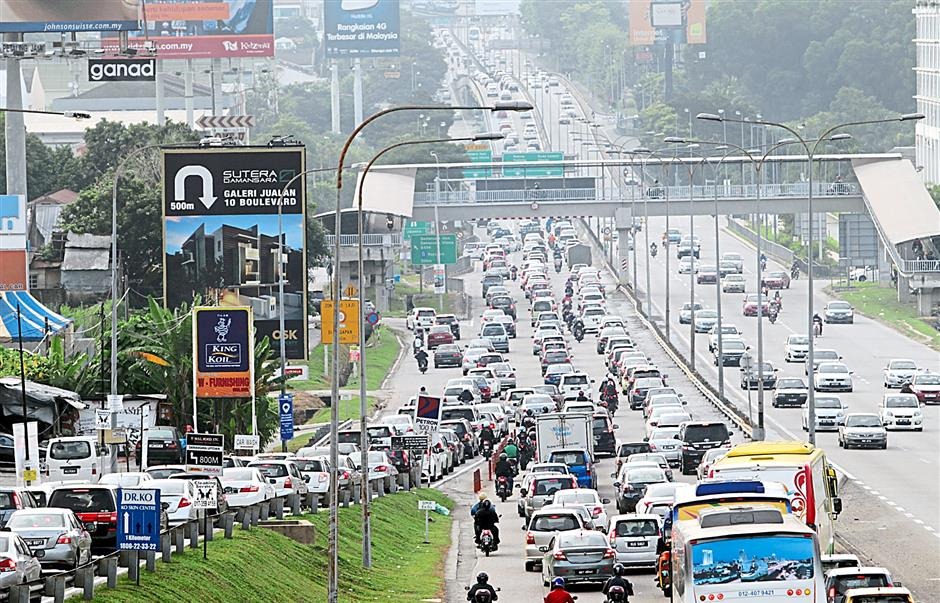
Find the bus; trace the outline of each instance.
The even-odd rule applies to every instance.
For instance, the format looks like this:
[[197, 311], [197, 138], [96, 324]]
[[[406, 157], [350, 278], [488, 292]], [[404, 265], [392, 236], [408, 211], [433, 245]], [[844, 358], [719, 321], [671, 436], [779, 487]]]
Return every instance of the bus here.
[[774, 508], [741, 506], [737, 507], [722, 507], [702, 511], [697, 521], [680, 521], [674, 528], [671, 559], [673, 576], [671, 598], [673, 603], [698, 603], [704, 601], [773, 603], [780, 600], [789, 603], [825, 603], [825, 583], [817, 534], [797, 518]]
[[774, 442], [751, 442], [734, 446], [727, 454], [712, 465], [708, 477], [733, 480], [753, 480], [782, 483], [787, 489], [793, 514], [817, 532], [824, 553], [833, 553], [835, 540], [835, 522], [842, 509], [842, 502], [838, 495], [838, 479], [835, 471], [829, 463], [823, 450], [808, 443], [797, 441], [778, 441]]

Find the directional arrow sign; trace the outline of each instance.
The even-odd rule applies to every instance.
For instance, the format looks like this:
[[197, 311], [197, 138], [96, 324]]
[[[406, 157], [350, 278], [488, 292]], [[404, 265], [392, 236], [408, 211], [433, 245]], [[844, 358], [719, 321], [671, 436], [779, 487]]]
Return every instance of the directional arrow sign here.
[[250, 115], [222, 116], [215, 116], [203, 115], [197, 119], [196, 123], [199, 127], [204, 129], [225, 128], [245, 128], [254, 126], [254, 117]]
[[201, 178], [203, 192], [200, 200], [207, 209], [211, 208], [217, 198], [213, 194], [213, 175], [207, 167], [199, 165], [188, 165], [180, 169], [176, 174], [174, 181], [174, 196], [176, 201], [185, 201], [185, 181], [187, 177], [194, 176]]

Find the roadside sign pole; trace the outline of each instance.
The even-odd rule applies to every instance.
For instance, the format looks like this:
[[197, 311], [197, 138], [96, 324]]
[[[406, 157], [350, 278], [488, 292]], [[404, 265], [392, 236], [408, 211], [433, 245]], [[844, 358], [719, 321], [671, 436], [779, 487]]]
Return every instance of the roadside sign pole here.
[[[202, 512], [203, 526], [203, 553], [204, 559], [207, 559], [207, 549], [208, 535], [207, 514], [207, 510], [203, 508]], [[139, 571], [138, 574], [139, 577]]]
[[[443, 290], [438, 296], [438, 303], [439, 311], [443, 312], [443, 298], [446, 293], [446, 264], [444, 264], [441, 254], [441, 227], [439, 219], [439, 205], [437, 202], [434, 206], [435, 232], [436, 236], [436, 254], [437, 262], [442, 266], [443, 274]], [[436, 181], [437, 192], [439, 193], [439, 181]]]
[[429, 545], [429, 512], [426, 508], [424, 512], [425, 514], [425, 534], [424, 543]]
[[361, 324], [363, 320], [362, 311], [365, 301], [363, 247], [361, 243], [363, 238], [363, 225], [364, 217], [362, 205], [362, 194], [361, 189], [365, 183], [365, 174], [363, 174], [360, 189], [357, 218], [359, 243], [358, 248], [359, 306], [359, 310], [353, 319], [359, 323], [358, 335], [359, 357], [359, 392], [361, 465], [367, 474], [360, 482], [360, 493], [361, 519], [363, 536], [362, 543], [362, 566], [369, 569], [372, 564], [371, 559], [370, 488], [368, 481], [368, 460], [369, 438], [367, 430], [366, 367], [365, 331]]

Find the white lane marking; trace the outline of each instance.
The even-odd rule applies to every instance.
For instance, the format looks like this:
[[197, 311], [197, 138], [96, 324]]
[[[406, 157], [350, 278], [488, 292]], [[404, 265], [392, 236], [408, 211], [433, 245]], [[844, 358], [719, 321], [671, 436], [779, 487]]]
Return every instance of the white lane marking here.
[[461, 476], [485, 463], [486, 459], [483, 458], [476, 461], [472, 464], [440, 480], [431, 487], [438, 488], [444, 484], [456, 478]]
[[922, 520], [914, 518], [916, 519], [912, 520], [919, 525], [924, 525], [924, 521]]
[[924, 463], [929, 464], [930, 464], [930, 462], [929, 460], [924, 458], [920, 458], [919, 460]]

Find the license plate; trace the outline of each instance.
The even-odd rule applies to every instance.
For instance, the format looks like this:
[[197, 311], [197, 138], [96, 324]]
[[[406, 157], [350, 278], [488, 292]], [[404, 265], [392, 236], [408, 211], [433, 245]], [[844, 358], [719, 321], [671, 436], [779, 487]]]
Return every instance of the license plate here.
[[46, 540], [44, 539], [27, 539], [26, 542], [30, 547], [44, 547]]
[[67, 475], [77, 474], [78, 472], [78, 468], [76, 467], [66, 467], [63, 469], [63, 473]]
[[640, 542], [627, 542], [628, 547], [633, 548], [644, 548], [648, 545], [647, 544], [644, 540]]
[[226, 487], [224, 490], [224, 493], [227, 494], [233, 494], [237, 491], [235, 489], [230, 487]]
[[910, 420], [902, 419], [897, 420], [897, 422], [898, 425], [909, 425], [911, 424]]
[[595, 574], [597, 570], [593, 569], [583, 569], [579, 570], [576, 570], [576, 574], [579, 575], [586, 575]]
[[829, 420], [821, 420], [820, 423], [822, 425], [833, 425], [834, 423], [833, 421]]

